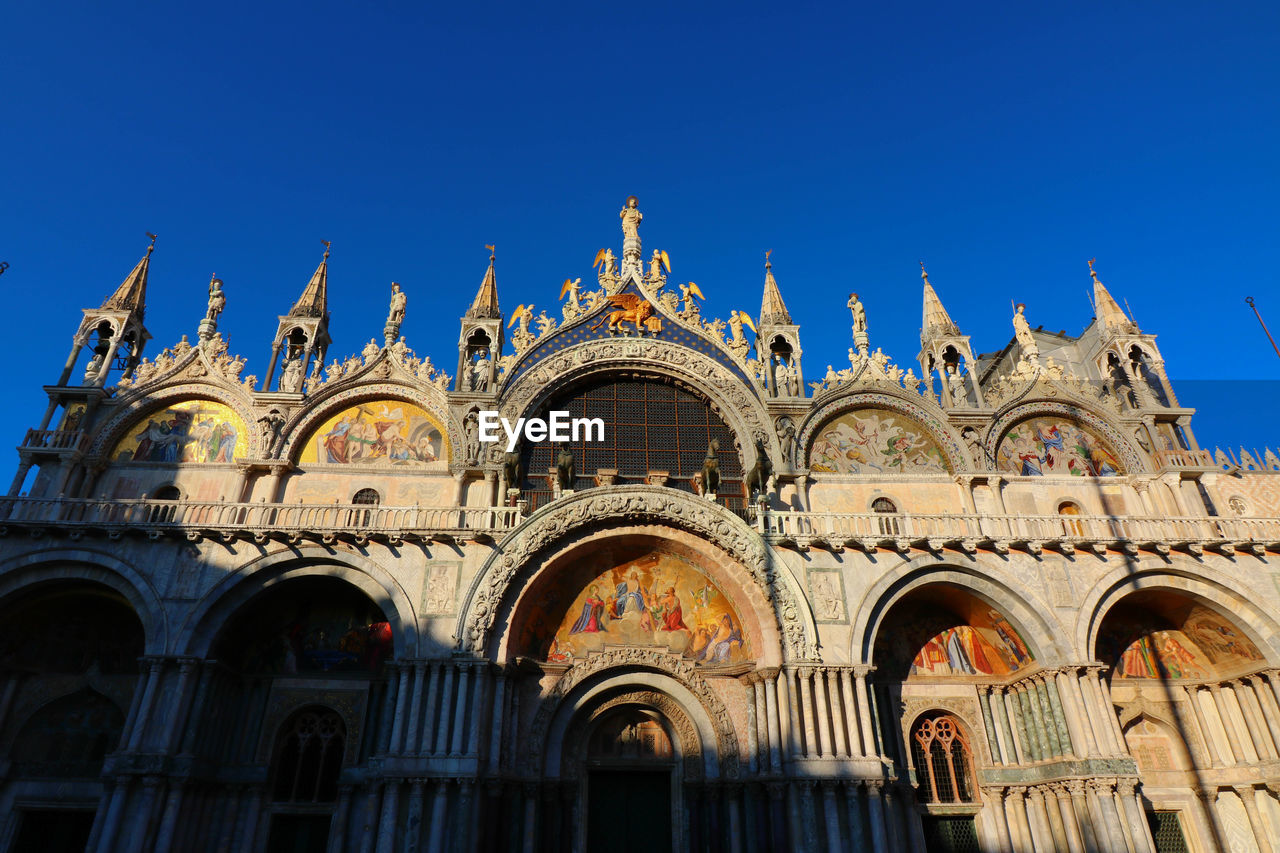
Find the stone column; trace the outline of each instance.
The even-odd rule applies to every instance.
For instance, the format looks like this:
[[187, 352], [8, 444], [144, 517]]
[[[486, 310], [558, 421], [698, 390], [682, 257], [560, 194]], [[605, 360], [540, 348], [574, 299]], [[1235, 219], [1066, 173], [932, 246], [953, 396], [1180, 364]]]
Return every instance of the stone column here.
[[861, 804], [861, 784], [855, 781], [845, 782], [845, 797], [851, 850], [861, 850], [868, 840], [866, 827]]
[[1059, 783], [1048, 786], [1057, 809], [1062, 830], [1069, 853], [1084, 853], [1086, 847], [1079, 828], [1071, 799], [1064, 784]]
[[1204, 747], [1210, 760], [1211, 767], [1220, 768], [1224, 766], [1223, 762], [1219, 753], [1219, 747], [1210, 728], [1200, 700], [1202, 689], [1196, 685], [1183, 688], [1194, 714]]
[[977, 685], [981, 713], [993, 763], [998, 764], [1003, 764], [1000, 745], [992, 716], [990, 702], [992, 685]]
[[454, 667], [451, 663], [441, 663], [442, 696], [436, 731], [434, 733], [434, 746], [433, 751], [437, 754], [443, 754], [448, 748], [448, 723], [452, 706], [452, 686]]
[[1123, 739], [1118, 727], [1118, 722], [1100, 671], [1101, 667], [1092, 665], [1086, 668], [1086, 674], [1082, 682], [1089, 696], [1089, 704], [1093, 704], [1093, 712], [1100, 731], [1096, 732], [1101, 739], [1099, 746], [1104, 756], [1124, 753]]
[[164, 659], [157, 657], [146, 658], [148, 672], [142, 698], [131, 730], [127, 747], [129, 751], [139, 750], [154, 703], [154, 695], [158, 684]]
[[886, 824], [885, 805], [882, 795], [884, 784], [881, 780], [865, 780], [864, 785], [872, 837], [872, 849], [878, 853], [890, 850], [887, 834]]
[[1244, 806], [1253, 834], [1260, 853], [1275, 853], [1275, 848], [1267, 831], [1267, 827], [1258, 808], [1256, 798], [1256, 789], [1250, 785], [1239, 785], [1234, 787]]
[[[795, 782], [799, 790], [801, 824], [804, 850], [813, 851], [817, 849], [817, 831], [813, 792], [815, 781], [810, 779], [802, 779]], [[715, 846], [709, 843], [706, 849], [711, 849]]]
[[458, 665], [459, 672], [452, 744], [450, 754], [456, 756], [462, 754], [465, 729], [465, 716], [467, 712], [468, 685], [471, 666], [465, 663]]
[[399, 674], [396, 705], [390, 747], [389, 751], [397, 754], [403, 751], [403, 738], [406, 710], [409, 698], [409, 679], [411, 671], [409, 662], [394, 664], [388, 662], [388, 666], [391, 672], [394, 672], [393, 666], [399, 669]]
[[1258, 708], [1258, 714], [1265, 722], [1270, 733], [1273, 749], [1280, 753], [1280, 707], [1278, 707], [1274, 696], [1266, 686], [1264, 679], [1258, 675], [1253, 675], [1245, 679], [1252, 691], [1253, 699]]
[[803, 754], [808, 757], [816, 756], [821, 754], [821, 746], [818, 741], [817, 737], [815, 713], [815, 706], [811, 684], [812, 668], [805, 667], [798, 670], [801, 700], [801, 712], [803, 717], [805, 741]]
[[1013, 786], [1008, 789], [1007, 801], [1009, 805], [1011, 814], [1011, 825], [1016, 827], [1014, 849], [1020, 851], [1032, 851], [1036, 850], [1026, 802], [1026, 788], [1021, 786]]
[[538, 784], [528, 783], [523, 786], [524, 802], [524, 811], [523, 834], [524, 840], [523, 853], [536, 853], [539, 827], [537, 810], [538, 796]]
[[160, 826], [156, 838], [153, 853], [169, 853], [173, 848], [173, 844], [177, 829], [177, 823], [182, 804], [185, 782], [176, 781], [170, 783], [166, 798]]
[[419, 734], [427, 731], [423, 725], [422, 716], [422, 702], [427, 670], [425, 662], [417, 659], [413, 664], [412, 697], [410, 701], [410, 710], [405, 724], [406, 728], [403, 752], [408, 755], [419, 753]]
[[781, 666], [778, 678], [778, 698], [780, 705], [779, 712], [781, 717], [786, 710], [782, 721], [786, 728], [786, 747], [784, 754], [788, 759], [804, 755], [799, 744], [802, 736], [799, 719], [799, 698], [795, 688], [794, 671]]
[[903, 837], [903, 827], [896, 788], [893, 783], [886, 783], [882, 789], [887, 840], [891, 850], [897, 851], [906, 849], [908, 845]]
[[1128, 849], [1123, 828], [1121, 824], [1121, 817], [1116, 808], [1116, 804], [1112, 791], [1113, 782], [1108, 780], [1094, 779], [1089, 782], [1089, 789], [1097, 804], [1097, 810], [1101, 820], [1100, 833], [1104, 834], [1109, 838], [1111, 848], [1120, 851]]
[[1242, 679], [1231, 684], [1228, 689], [1234, 698], [1234, 704], [1238, 705], [1247, 731], [1259, 761], [1264, 761], [1275, 758], [1275, 753], [1269, 740], [1269, 735], [1260, 719], [1255, 706], [1252, 701], [1252, 692], [1248, 685]]
[[478, 662], [471, 665], [475, 672], [472, 684], [471, 710], [468, 718], [464, 754], [469, 755], [478, 755], [479, 749], [479, 732], [485, 698], [488, 693], [488, 686], [490, 681], [488, 663]]
[[421, 724], [422, 733], [418, 751], [419, 756], [431, 753], [433, 743], [437, 730], [448, 717], [443, 716], [447, 711], [442, 710], [440, 716], [437, 715], [437, 709], [436, 698], [443, 671], [447, 664], [438, 662], [428, 664], [426, 676], [428, 680], [427, 691]]
[[507, 685], [507, 678], [504, 672], [500, 670], [495, 675], [494, 681], [495, 685], [491, 706], [492, 712], [487, 760], [488, 774], [493, 775], [499, 771], [500, 765], [502, 742], [502, 734], [505, 723], [505, 709]]
[[746, 709], [747, 715], [747, 736], [748, 750], [746, 755], [749, 773], [753, 775], [758, 772], [758, 757], [760, 753], [760, 738], [757, 719], [757, 700], [756, 682], [749, 675], [745, 685], [747, 693]]
[[376, 853], [394, 853], [401, 782], [397, 780], [390, 780], [385, 783], [384, 787], [381, 816], [378, 827]]
[[[159, 792], [161, 781], [157, 776], [145, 776], [142, 780], [142, 792], [136, 807], [136, 813], [130, 841], [126, 846], [129, 850], [143, 850], [150, 849], [148, 842], [152, 821], [152, 815]], [[231, 811], [230, 825], [234, 828], [234, 807]], [[231, 803], [235, 804], [235, 796], [233, 792]]]
[[1055, 672], [1044, 675], [1044, 685], [1050, 708], [1053, 716], [1061, 750], [1060, 755], [1071, 758], [1075, 758], [1084, 753], [1077, 747], [1083, 743], [1077, 732], [1073, 732], [1069, 725], [1058, 686], [1057, 678], [1062, 673]]
[[782, 760], [780, 726], [780, 716], [776, 686], [776, 674], [773, 678], [765, 674], [763, 682], [766, 706], [766, 714], [769, 740], [769, 759], [771, 772], [776, 773], [781, 772]]
[[191, 684], [198, 661], [193, 658], [182, 658], [179, 662], [179, 675], [176, 693], [178, 707], [170, 717], [163, 740], [163, 751], [170, 752], [177, 748], [178, 734], [182, 729], [190, 709], [193, 697]]
[[1069, 797], [1070, 809], [1083, 844], [1087, 851], [1101, 850], [1101, 841], [1095, 831], [1095, 824], [1091, 817], [1088, 802], [1086, 798], [1084, 781], [1079, 779], [1071, 779], [1063, 783]]
[[[234, 846], [240, 850], [254, 850], [256, 837], [260, 821], [262, 804], [265, 796], [264, 789], [260, 786], [251, 786], [245, 790], [246, 805], [244, 821], [237, 836]], [[345, 831], [346, 814], [340, 801], [336, 817], [341, 819], [341, 823], [333, 831], [340, 839]]]
[[384, 755], [389, 752], [391, 743], [391, 732], [398, 689], [398, 680], [396, 676], [396, 666], [394, 662], [388, 661], [385, 666], [386, 678], [386, 683], [383, 690], [381, 711], [379, 715], [377, 748], [375, 754]]
[[[342, 853], [347, 845], [353, 785], [339, 785], [339, 798], [337, 808], [331, 826], [331, 832], [326, 853]], [[254, 849], [252, 839], [246, 834], [245, 843], [241, 849], [250, 850]], [[256, 816], [257, 812], [255, 808], [250, 820], [248, 829], [251, 831], [256, 828]], [[259, 808], [262, 798], [262, 792], [258, 791], [255, 806]]]
[[861, 735], [858, 719], [858, 710], [853, 694], [853, 671], [849, 669], [842, 669], [839, 674], [841, 689], [845, 711], [845, 723], [848, 740], [850, 757], [861, 757], [866, 755]]
[[831, 853], [841, 853], [842, 849], [839, 816], [836, 799], [836, 787], [838, 783], [833, 780], [825, 780], [821, 783], [822, 791], [822, 804], [826, 832], [827, 848]]
[[364, 812], [364, 824], [360, 834], [361, 840], [360, 853], [372, 853], [374, 842], [376, 838], [376, 825], [378, 818], [379, 784], [371, 782], [368, 786], [368, 790]]
[[1157, 853], [1155, 846], [1137, 788], [1136, 780], [1129, 778], [1119, 779], [1117, 786], [1117, 799], [1122, 808], [1122, 815], [1130, 829], [1130, 833], [1137, 853]]
[[421, 849], [424, 796], [424, 779], [416, 778], [411, 781], [403, 849], [404, 853], [417, 853]]
[[1233, 719], [1233, 715], [1223, 696], [1220, 684], [1210, 684], [1209, 689], [1214, 701], [1215, 708], [1227, 737], [1233, 764], [1239, 764], [1245, 757], [1239, 739], [1238, 730]]
[[873, 756], [878, 754], [879, 750], [871, 720], [869, 693], [867, 686], [867, 678], [873, 668], [869, 666], [854, 667], [857, 700], [858, 716], [861, 734], [862, 752], [863, 756]]
[[984, 805], [983, 812], [989, 815], [996, 847], [994, 853], [1011, 853], [1013, 846], [1009, 833], [1009, 828], [1004, 806], [1004, 792], [1002, 788], [995, 787], [981, 789]]
[[815, 669], [814, 674], [813, 687], [815, 695], [815, 712], [817, 716], [816, 724], [820, 754], [826, 757], [834, 757], [837, 751], [835, 737], [833, 729], [830, 702], [826, 689], [826, 683], [829, 679], [831, 673], [822, 669]]
[[[1080, 685], [1078, 668], [1074, 665], [1059, 674], [1059, 682], [1068, 720], [1075, 720], [1081, 746], [1086, 756], [1091, 758], [1100, 757], [1097, 738], [1095, 737], [1094, 726], [1086, 707]], [[1071, 737], [1077, 737], [1074, 732]]]
[[848, 738], [848, 731], [840, 686], [840, 670], [828, 669], [826, 675], [828, 692], [832, 715], [833, 737], [831, 742], [833, 755], [851, 757], [852, 753]]

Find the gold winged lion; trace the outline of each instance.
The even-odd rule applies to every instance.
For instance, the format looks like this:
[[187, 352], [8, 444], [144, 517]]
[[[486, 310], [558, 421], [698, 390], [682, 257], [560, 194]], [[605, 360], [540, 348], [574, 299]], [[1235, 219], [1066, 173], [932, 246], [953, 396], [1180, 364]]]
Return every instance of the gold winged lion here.
[[606, 297], [617, 308], [601, 317], [590, 327], [593, 331], [597, 329], [604, 323], [608, 322], [608, 330], [612, 332], [617, 330], [620, 323], [629, 321], [634, 325], [637, 332], [642, 334], [648, 318], [652, 316], [652, 305], [650, 301], [642, 299], [639, 295], [631, 293], [623, 293]]

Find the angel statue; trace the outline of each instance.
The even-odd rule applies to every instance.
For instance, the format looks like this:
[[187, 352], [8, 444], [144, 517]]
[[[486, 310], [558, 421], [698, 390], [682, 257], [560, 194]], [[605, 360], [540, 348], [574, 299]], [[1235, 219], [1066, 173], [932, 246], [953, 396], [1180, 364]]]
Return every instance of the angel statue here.
[[533, 316], [532, 312], [533, 304], [529, 304], [528, 306], [520, 305], [513, 314], [507, 328], [510, 329], [518, 320], [520, 324], [519, 333], [525, 335], [529, 334], [529, 323]]
[[599, 275], [605, 277], [610, 277], [614, 275], [616, 257], [610, 248], [603, 248], [598, 251], [593, 262], [593, 268], [599, 268]]
[[686, 284], [680, 284], [679, 287], [683, 301], [681, 316], [689, 316], [699, 313], [699, 307], [693, 298], [702, 299], [706, 298], [695, 283], [691, 281]]
[[208, 308], [207, 309], [206, 320], [215, 322], [225, 306], [226, 299], [222, 289], [223, 285], [222, 280], [217, 278], [216, 275], [211, 277], [209, 288]]
[[729, 319], [729, 325], [732, 342], [745, 342], [742, 330], [744, 323], [751, 329], [753, 333], [757, 331], [752, 320], [747, 312], [735, 310], [731, 312]]
[[559, 297], [562, 301], [568, 293], [569, 298], [569, 305], [576, 310], [581, 308], [578, 295], [581, 283], [581, 277], [574, 280], [565, 279]]
[[666, 273], [670, 273], [670, 266], [669, 257], [665, 251], [655, 249], [652, 256], [649, 267], [649, 278], [655, 280], [662, 277], [662, 270], [665, 266]]

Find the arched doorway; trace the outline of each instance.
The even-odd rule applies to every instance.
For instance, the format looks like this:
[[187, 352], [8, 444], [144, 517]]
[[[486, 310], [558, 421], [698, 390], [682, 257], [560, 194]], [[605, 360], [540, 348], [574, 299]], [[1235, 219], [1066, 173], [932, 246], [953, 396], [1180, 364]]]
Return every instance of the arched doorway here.
[[143, 626], [134, 610], [118, 592], [96, 584], [67, 581], [42, 585], [18, 596], [0, 611], [0, 754], [12, 762], [0, 794], [17, 817], [17, 830], [10, 851], [82, 851], [89, 837], [102, 791], [101, 774], [106, 756], [120, 747], [125, 721], [138, 682], [138, 659], [145, 649]]
[[667, 722], [653, 709], [631, 706], [611, 710], [594, 722], [587, 737], [583, 773], [583, 797], [587, 813], [586, 850], [620, 853], [648, 853], [672, 849], [673, 789], [677, 783], [677, 756]]
[[1153, 588], [1127, 594], [1111, 606], [1100, 622], [1096, 639], [1096, 658], [1108, 666], [1111, 697], [1125, 745], [1138, 766], [1142, 800], [1159, 853], [1190, 850], [1192, 838], [1227, 845], [1233, 829], [1249, 827], [1259, 842], [1273, 837], [1272, 827], [1280, 827], [1280, 805], [1266, 785], [1239, 784], [1238, 774], [1280, 759], [1280, 686], [1258, 647], [1237, 622], [1210, 602], [1178, 590]]
[[[939, 582], [914, 588], [892, 604], [878, 626], [872, 654], [874, 703], [884, 740], [882, 752], [894, 760], [902, 788], [888, 787], [886, 822], [890, 848], [956, 851], [984, 848], [998, 849], [1010, 835], [1001, 795], [982, 792], [978, 782], [980, 770], [1000, 764], [1039, 761], [1068, 754], [1070, 747], [1056, 739], [1056, 722], [1045, 684], [1026, 679], [1041, 666], [1023, 631], [1010, 622], [1002, 608], [959, 584]], [[1029, 829], [1017, 843], [1033, 844]]]

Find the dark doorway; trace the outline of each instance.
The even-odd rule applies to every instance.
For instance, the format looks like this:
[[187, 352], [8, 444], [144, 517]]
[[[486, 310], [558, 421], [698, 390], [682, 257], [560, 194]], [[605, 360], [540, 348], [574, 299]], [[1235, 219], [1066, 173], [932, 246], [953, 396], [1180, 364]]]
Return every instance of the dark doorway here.
[[17, 836], [10, 850], [14, 853], [83, 853], [87, 844], [96, 812], [89, 810], [32, 810], [22, 812]]
[[299, 815], [277, 814], [272, 817], [266, 853], [326, 853], [331, 819], [331, 815]]
[[588, 779], [588, 852], [593, 853], [659, 853], [672, 849], [671, 770], [591, 770]]

